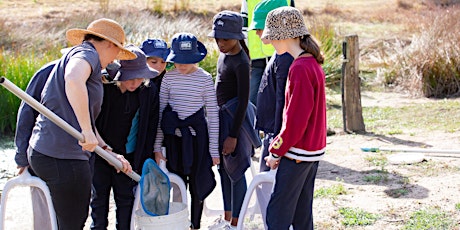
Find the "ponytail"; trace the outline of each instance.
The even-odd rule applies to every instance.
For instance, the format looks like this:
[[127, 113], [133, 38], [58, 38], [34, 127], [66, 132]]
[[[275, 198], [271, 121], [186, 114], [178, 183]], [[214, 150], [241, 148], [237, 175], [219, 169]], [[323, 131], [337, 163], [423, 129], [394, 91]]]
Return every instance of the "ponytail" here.
[[313, 36], [309, 35], [305, 35], [301, 37], [300, 38], [300, 47], [306, 51], [307, 52], [313, 55], [313, 56], [319, 64], [323, 64], [324, 62], [324, 57], [320, 50], [320, 48], [319, 44]]

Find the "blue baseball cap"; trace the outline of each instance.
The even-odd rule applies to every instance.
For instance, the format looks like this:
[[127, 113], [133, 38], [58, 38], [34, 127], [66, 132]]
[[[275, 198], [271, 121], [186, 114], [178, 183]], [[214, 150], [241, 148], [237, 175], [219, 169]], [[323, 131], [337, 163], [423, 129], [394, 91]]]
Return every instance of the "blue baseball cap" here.
[[170, 52], [170, 50], [167, 46], [167, 44], [164, 40], [160, 39], [148, 39], [144, 41], [140, 47], [141, 50], [145, 53], [146, 57], [159, 57], [164, 59], [162, 60], [166, 60]]
[[207, 53], [207, 50], [203, 44], [197, 40], [196, 36], [190, 33], [176, 33], [172, 39], [171, 46], [171, 50], [166, 60], [168, 62], [176, 63], [181, 64], [192, 64], [197, 63], [204, 59]]
[[226, 10], [221, 12], [220, 12], [214, 16], [213, 20], [213, 24], [212, 31], [207, 35], [210, 37], [224, 39], [232, 39], [241, 40], [246, 38], [245, 34], [242, 32], [243, 24], [243, 19], [240, 13]]

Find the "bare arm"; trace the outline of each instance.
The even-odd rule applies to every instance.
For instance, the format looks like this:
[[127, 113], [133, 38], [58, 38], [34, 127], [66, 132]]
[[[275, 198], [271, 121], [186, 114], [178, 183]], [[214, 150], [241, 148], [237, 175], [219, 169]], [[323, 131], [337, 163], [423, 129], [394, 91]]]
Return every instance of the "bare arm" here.
[[74, 58], [69, 61], [66, 67], [65, 72], [65, 91], [70, 104], [74, 112], [82, 131], [81, 131], [84, 137], [84, 142], [79, 142], [83, 150], [94, 151], [94, 150], [98, 143], [96, 136], [92, 129], [89, 108], [89, 104], [88, 93], [86, 85], [86, 82], [90, 75], [92, 70], [90, 65], [87, 61], [78, 58]]

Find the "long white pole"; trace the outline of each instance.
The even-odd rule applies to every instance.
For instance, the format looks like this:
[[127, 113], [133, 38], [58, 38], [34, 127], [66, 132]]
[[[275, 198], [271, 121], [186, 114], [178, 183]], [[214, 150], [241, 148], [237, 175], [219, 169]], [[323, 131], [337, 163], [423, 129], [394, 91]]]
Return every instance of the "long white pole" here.
[[409, 152], [428, 153], [436, 153], [455, 154], [459, 154], [460, 152], [460, 150], [439, 149], [419, 148], [398, 148], [380, 147], [364, 147], [360, 149], [365, 152], [376, 152], [380, 151], [399, 152]]
[[[50, 110], [41, 104], [10, 81], [2, 76], [0, 79], [0, 84], [5, 88], [15, 95], [21, 99], [30, 106], [49, 119], [55, 124], [60, 127], [64, 130], [69, 134], [78, 140], [84, 142], [84, 138], [83, 135], [65, 121]], [[103, 149], [99, 146], [96, 146], [95, 152], [111, 164], [117, 169], [122, 170], [122, 163], [115, 157]], [[129, 177], [138, 182], [140, 181], [140, 176], [134, 172], [126, 173]]]

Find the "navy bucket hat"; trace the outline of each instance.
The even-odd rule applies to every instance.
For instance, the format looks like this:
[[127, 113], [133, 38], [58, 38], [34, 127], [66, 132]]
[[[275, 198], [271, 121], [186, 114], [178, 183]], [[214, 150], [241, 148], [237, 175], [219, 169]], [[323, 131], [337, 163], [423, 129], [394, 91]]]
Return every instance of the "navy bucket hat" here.
[[164, 40], [160, 39], [148, 39], [144, 41], [140, 47], [140, 48], [145, 54], [147, 58], [150, 57], [159, 57], [164, 59], [162, 60], [166, 60], [169, 54], [170, 50], [167, 46], [167, 44]]
[[243, 26], [243, 19], [240, 13], [226, 10], [218, 13], [214, 16], [213, 20], [213, 24], [212, 31], [207, 35], [210, 37], [224, 39], [232, 39], [241, 40], [246, 38], [246, 37], [242, 30]]
[[154, 78], [159, 75], [157, 71], [149, 67], [146, 62], [146, 57], [144, 53], [141, 49], [136, 46], [132, 45], [128, 45], [126, 48], [133, 53], [137, 55], [137, 58], [132, 60], [120, 60], [120, 67], [116, 76], [115, 80], [120, 81], [125, 81], [138, 78], [150, 79]]
[[168, 56], [166, 61], [169, 62], [181, 64], [192, 64], [197, 63], [204, 59], [207, 53], [207, 51], [205, 47], [202, 43], [197, 40], [196, 36], [190, 33], [178, 33], [173, 36], [171, 44], [171, 50]]

